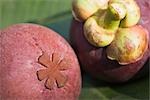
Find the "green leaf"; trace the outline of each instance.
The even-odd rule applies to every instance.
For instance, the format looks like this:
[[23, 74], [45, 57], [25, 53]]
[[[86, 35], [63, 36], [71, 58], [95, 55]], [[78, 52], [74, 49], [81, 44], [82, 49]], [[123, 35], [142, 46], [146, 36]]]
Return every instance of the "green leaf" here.
[[148, 100], [149, 96], [149, 79], [148, 77], [143, 79], [136, 80], [131, 82], [129, 82], [122, 84], [113, 84], [102, 82], [104, 81], [96, 80], [92, 79], [89, 75], [85, 74], [83, 76], [83, 87], [80, 97], [81, 100], [98, 100], [96, 99], [103, 100]]
[[[0, 27], [3, 28], [14, 23], [30, 22], [39, 24], [44, 25], [54, 30], [64, 37], [65, 39], [69, 41], [69, 30], [72, 18], [71, 11], [71, 0], [0, 0]], [[91, 78], [91, 76], [85, 73], [82, 73], [82, 90], [80, 95], [79, 100], [148, 100], [149, 98], [149, 77], [146, 77], [142, 79], [136, 80], [122, 84], [114, 84], [106, 83], [100, 80], [98, 80]]]
[[41, 18], [46, 18], [48, 16], [52, 16], [59, 13], [67, 11], [71, 9], [71, 0], [0, 0], [0, 28], [2, 28], [15, 23], [22, 23], [33, 20]]

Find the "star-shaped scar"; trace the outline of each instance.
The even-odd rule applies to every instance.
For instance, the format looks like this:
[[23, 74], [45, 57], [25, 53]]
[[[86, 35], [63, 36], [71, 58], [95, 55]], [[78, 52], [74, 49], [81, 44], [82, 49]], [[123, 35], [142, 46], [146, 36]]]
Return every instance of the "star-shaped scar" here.
[[43, 52], [43, 55], [40, 56], [38, 60], [38, 64], [39, 63], [45, 67], [46, 67], [46, 69], [42, 69], [38, 71], [37, 72], [37, 76], [40, 81], [44, 80], [45, 79], [46, 79], [45, 84], [45, 86], [46, 88], [51, 90], [51, 88], [52, 90], [56, 81], [56, 83], [58, 88], [64, 87], [68, 79], [69, 78], [62, 73], [61, 72], [61, 71], [66, 70], [67, 70], [70, 65], [64, 58], [65, 57], [60, 54], [56, 53], [52, 53], [52, 54], [51, 58], [46, 52]]

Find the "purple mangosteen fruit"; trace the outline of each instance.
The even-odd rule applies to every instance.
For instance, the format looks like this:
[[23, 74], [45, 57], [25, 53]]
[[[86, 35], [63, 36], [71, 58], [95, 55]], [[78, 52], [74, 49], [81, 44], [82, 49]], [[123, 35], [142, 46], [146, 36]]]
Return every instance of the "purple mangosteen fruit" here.
[[150, 8], [150, 2], [147, 0], [141, 0], [143, 1], [137, 0], [74, 0], [72, 3], [72, 10], [74, 18], [71, 25], [70, 34], [70, 38], [72, 45], [75, 50], [80, 62], [82, 66], [82, 69], [89, 73], [94, 77], [100, 79], [110, 82], [115, 82], [115, 83], [128, 81], [134, 77], [143, 67], [149, 67], [148, 64], [145, 66], [143, 65], [148, 62], [150, 57], [150, 39], [149, 41], [150, 33], [150, 26], [149, 28], [150, 21], [150, 13], [148, 13]]

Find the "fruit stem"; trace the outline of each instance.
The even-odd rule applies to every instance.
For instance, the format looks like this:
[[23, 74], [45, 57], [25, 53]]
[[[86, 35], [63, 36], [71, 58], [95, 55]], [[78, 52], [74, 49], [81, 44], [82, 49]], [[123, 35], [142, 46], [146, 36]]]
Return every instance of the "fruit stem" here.
[[110, 6], [108, 7], [106, 15], [104, 19], [104, 28], [111, 31], [116, 31], [118, 28], [121, 20], [125, 17], [126, 13], [126, 8], [124, 7], [125, 6], [120, 3], [113, 3], [108, 5]]

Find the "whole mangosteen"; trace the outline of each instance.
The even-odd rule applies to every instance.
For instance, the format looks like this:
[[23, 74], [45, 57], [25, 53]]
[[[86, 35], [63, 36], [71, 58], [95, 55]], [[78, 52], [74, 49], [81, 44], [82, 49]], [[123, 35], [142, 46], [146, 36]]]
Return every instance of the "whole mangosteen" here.
[[73, 50], [67, 42], [57, 33], [45, 27], [38, 25], [25, 23], [23, 24], [16, 24], [2, 30], [0, 34], [0, 61], [0, 99], [3, 100], [77, 100], [79, 96], [81, 87], [81, 80], [80, 69], [78, 61], [76, 56]]
[[[76, 52], [80, 62], [82, 66], [82, 69], [89, 73], [94, 77], [100, 79], [110, 82], [118, 83], [121, 82], [125, 82], [131, 79], [138, 74], [141, 70], [146, 69], [150, 66], [148, 64], [150, 56], [150, 39], [149, 41], [150, 33], [150, 13], [148, 13], [150, 8], [150, 4], [149, 0], [93, 0], [74, 0], [72, 3], [72, 10], [74, 18], [71, 25], [70, 34], [70, 38], [72, 45]], [[144, 71], [144, 72], [148, 73], [148, 70]]]

